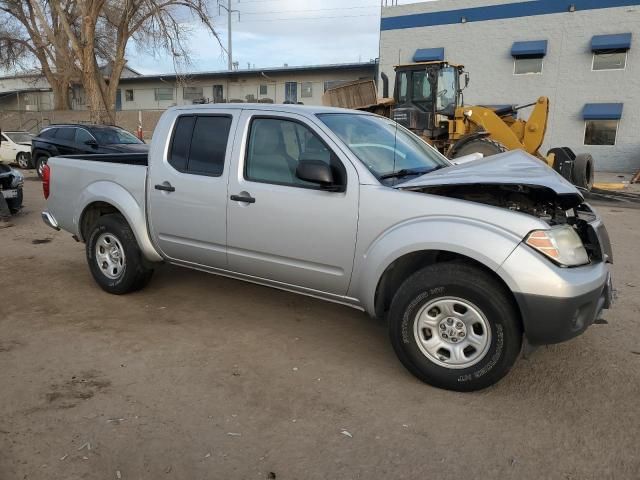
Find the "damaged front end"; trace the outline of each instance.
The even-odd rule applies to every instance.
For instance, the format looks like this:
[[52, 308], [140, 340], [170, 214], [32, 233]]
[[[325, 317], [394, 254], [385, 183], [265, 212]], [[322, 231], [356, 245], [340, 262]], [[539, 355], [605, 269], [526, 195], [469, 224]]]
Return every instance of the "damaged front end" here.
[[588, 255], [589, 261], [612, 261], [611, 247], [608, 235], [598, 216], [584, 200], [580, 192], [558, 194], [550, 187], [521, 184], [453, 184], [449, 185], [435, 185], [399, 187], [403, 189], [452, 198], [489, 205], [533, 216], [545, 222], [551, 227], [572, 226], [580, 238]]
[[0, 164], [0, 193], [5, 199], [11, 213], [17, 213], [22, 207], [24, 178], [21, 172], [6, 165]]

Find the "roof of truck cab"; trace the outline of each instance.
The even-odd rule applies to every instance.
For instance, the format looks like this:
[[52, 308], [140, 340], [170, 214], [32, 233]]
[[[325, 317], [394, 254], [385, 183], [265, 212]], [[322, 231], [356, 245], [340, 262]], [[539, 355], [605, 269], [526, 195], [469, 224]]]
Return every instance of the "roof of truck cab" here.
[[369, 112], [355, 110], [335, 107], [311, 105], [283, 104], [239, 103], [218, 103], [214, 104], [186, 105], [176, 106], [170, 109], [175, 110], [252, 110], [256, 111], [294, 113], [305, 114], [336, 113], [344, 113], [369, 114]]

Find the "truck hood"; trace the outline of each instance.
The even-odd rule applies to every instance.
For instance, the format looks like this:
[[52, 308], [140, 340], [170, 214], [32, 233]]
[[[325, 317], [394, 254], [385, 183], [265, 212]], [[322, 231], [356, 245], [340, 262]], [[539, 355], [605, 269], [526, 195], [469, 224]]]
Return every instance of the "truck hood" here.
[[457, 165], [453, 165], [396, 185], [395, 188], [406, 189], [417, 189], [421, 187], [456, 185], [517, 185], [533, 187], [544, 187], [554, 191], [558, 195], [566, 195], [579, 197], [582, 202], [582, 196], [577, 188], [540, 160], [521, 150], [516, 150]]

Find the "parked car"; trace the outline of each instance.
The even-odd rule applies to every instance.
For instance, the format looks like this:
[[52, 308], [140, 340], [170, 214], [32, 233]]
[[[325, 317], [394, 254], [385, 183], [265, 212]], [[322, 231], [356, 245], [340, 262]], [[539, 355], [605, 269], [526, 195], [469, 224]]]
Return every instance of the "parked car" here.
[[15, 163], [22, 169], [32, 168], [31, 161], [31, 140], [35, 136], [25, 131], [2, 131], [0, 134], [0, 162], [10, 163]]
[[0, 163], [0, 194], [4, 197], [11, 212], [12, 213], [17, 213], [22, 208], [23, 196], [23, 190], [24, 178], [22, 174], [19, 170], [12, 168], [7, 165]]
[[603, 223], [575, 187], [540, 161], [520, 150], [455, 165], [412, 133], [391, 120], [368, 113], [324, 107], [228, 104], [174, 107], [164, 112], [156, 128], [148, 155], [94, 155], [53, 158], [44, 170], [43, 187], [48, 201], [42, 218], [49, 226], [70, 232], [86, 245], [86, 258], [95, 281], [108, 293], [122, 294], [143, 288], [151, 278], [154, 267], [163, 261], [350, 305], [388, 322], [391, 342], [401, 362], [413, 375], [435, 386], [461, 391], [476, 390], [494, 384], [508, 372], [521, 351], [523, 336], [531, 346], [561, 342], [583, 333], [612, 302], [611, 246]]
[[126, 130], [115, 126], [72, 124], [52, 125], [44, 128], [32, 141], [31, 154], [38, 175], [42, 176], [42, 168], [47, 162], [50, 157], [65, 155], [86, 154], [103, 154], [125, 152], [139, 153], [148, 151], [148, 145]]

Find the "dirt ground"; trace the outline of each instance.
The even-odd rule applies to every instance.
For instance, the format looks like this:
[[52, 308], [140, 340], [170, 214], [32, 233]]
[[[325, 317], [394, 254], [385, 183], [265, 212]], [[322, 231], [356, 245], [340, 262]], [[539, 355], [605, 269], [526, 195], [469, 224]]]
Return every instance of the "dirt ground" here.
[[25, 209], [12, 228], [0, 230], [0, 479], [427, 479], [638, 479], [640, 473], [640, 210], [611, 206], [600, 206], [615, 248], [615, 281], [619, 297], [614, 309], [605, 314], [609, 324], [592, 326], [583, 336], [564, 344], [539, 349], [528, 359], [520, 359], [510, 374], [497, 386], [479, 393], [463, 394], [434, 389], [414, 379], [396, 360], [383, 325], [358, 311], [305, 297], [171, 266], [160, 267], [150, 285], [140, 293], [119, 297], [106, 294], [94, 284], [85, 262], [83, 245], [43, 225], [39, 214], [44, 204], [39, 183], [32, 176], [26, 183]]

